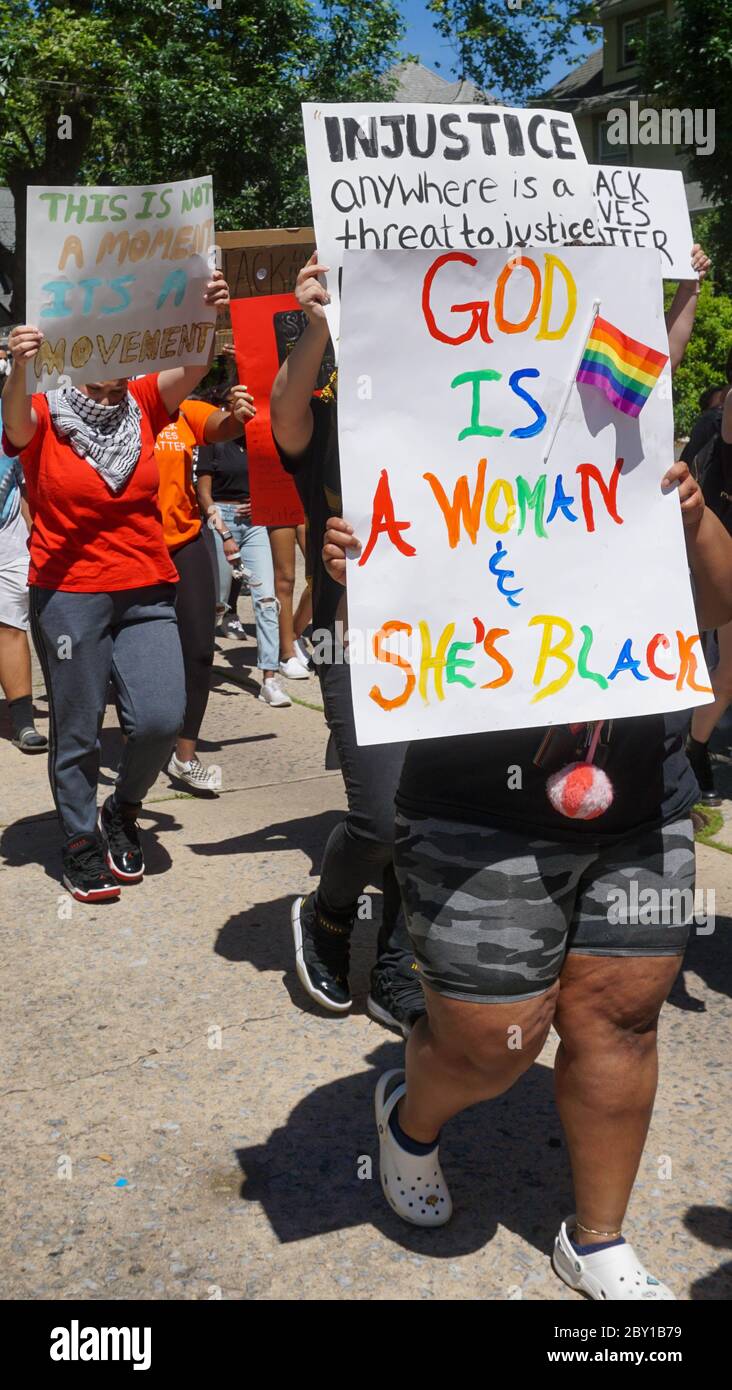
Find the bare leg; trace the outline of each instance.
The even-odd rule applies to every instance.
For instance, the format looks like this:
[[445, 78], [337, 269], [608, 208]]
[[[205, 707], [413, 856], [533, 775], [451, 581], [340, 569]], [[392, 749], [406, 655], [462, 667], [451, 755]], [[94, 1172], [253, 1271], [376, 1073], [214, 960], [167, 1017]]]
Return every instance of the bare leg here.
[[294, 628], [294, 635], [299, 638], [312, 621], [312, 595], [309, 587], [305, 587], [302, 592], [295, 612], [293, 624]]
[[431, 1143], [447, 1120], [468, 1106], [503, 1093], [530, 1066], [542, 1048], [552, 1021], [559, 988], [558, 982], [540, 996], [522, 1002], [493, 1004], [468, 1003], [447, 998], [424, 986], [428, 1017], [421, 1019], [410, 1033], [406, 1053], [407, 1092], [399, 1107], [399, 1123], [405, 1132], [419, 1142]]
[[656, 1028], [660, 1010], [680, 967], [682, 957], [601, 957], [569, 955], [562, 972], [555, 1024], [561, 1040], [554, 1067], [557, 1104], [569, 1147], [575, 1190], [579, 1237], [583, 1244], [598, 1244], [603, 1238], [587, 1231], [611, 1232], [620, 1231], [643, 1150], [654, 1102], [657, 1080]]
[[8, 702], [32, 694], [31, 659], [27, 634], [24, 630], [0, 623], [0, 682]]

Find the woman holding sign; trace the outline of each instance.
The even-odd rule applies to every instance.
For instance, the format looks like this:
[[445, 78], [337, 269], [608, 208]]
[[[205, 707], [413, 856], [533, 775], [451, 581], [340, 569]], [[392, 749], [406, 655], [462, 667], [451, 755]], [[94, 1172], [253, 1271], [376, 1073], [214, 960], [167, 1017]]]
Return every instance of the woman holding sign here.
[[[540, 1054], [552, 1024], [561, 1038], [555, 1062], [556, 1099], [571, 1158], [577, 1213], [563, 1221], [554, 1245], [553, 1268], [566, 1283], [596, 1300], [672, 1300], [676, 1296], [646, 1269], [622, 1234], [622, 1225], [644, 1148], [657, 1082], [656, 1032], [659, 1014], [680, 967], [689, 931], [687, 908], [694, 880], [694, 844], [690, 812], [698, 790], [683, 752], [684, 713], [615, 720], [603, 751], [603, 765], [615, 788], [614, 802], [601, 819], [567, 820], [548, 799], [547, 775], [572, 759], [583, 725], [546, 733], [535, 728], [425, 740], [409, 744], [397, 798], [395, 865], [427, 1003], [427, 1016], [413, 1027], [406, 1050], [406, 1071], [387, 1071], [376, 1088], [383, 1193], [397, 1214], [416, 1225], [438, 1227], [450, 1219], [453, 1205], [438, 1157], [441, 1128], [464, 1108], [505, 1093]], [[678, 488], [700, 623], [708, 628], [729, 619], [732, 608], [732, 541], [705, 503], [685, 464], [677, 462], [662, 479], [664, 489]], [[346, 552], [361, 549], [347, 522], [330, 519], [322, 556], [331, 578], [345, 584]], [[683, 895], [670, 917], [659, 906], [668, 891]]]
[[[159, 476], [154, 454], [155, 439], [206, 372], [205, 364], [170, 369], [143, 378], [100, 381], [29, 396], [26, 391], [26, 368], [43, 342], [43, 333], [33, 325], [16, 326], [8, 341], [14, 363], [3, 394], [4, 449], [13, 456], [21, 453], [32, 519], [29, 580], [31, 629], [45, 677], [50, 709], [49, 777], [63, 833], [63, 883], [77, 900], [88, 902], [119, 898], [120, 884], [140, 881], [145, 869], [136, 822], [141, 802], [162, 768], [185, 713], [185, 682], [175, 611], [177, 572], [166, 547], [157, 499]], [[115, 789], [97, 814], [100, 737], [110, 678], [113, 682], [126, 743]], [[228, 305], [228, 288], [220, 272], [214, 272], [204, 294], [220, 312]]]

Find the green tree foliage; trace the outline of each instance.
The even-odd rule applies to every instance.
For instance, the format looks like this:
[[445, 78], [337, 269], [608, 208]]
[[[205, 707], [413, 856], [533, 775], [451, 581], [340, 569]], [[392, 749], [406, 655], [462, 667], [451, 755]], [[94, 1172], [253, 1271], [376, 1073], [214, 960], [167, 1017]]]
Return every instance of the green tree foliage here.
[[[673, 382], [675, 431], [678, 438], [687, 436], [695, 419], [700, 412], [699, 399], [704, 390], [725, 381], [725, 364], [732, 345], [732, 301], [727, 295], [715, 294], [712, 283], [705, 283], [701, 289], [694, 329], [683, 360], [675, 374]], [[669, 285], [666, 291], [667, 306], [673, 296], [675, 286]]]
[[[732, 293], [732, 5], [729, 0], [677, 0], [673, 19], [660, 37], [646, 44], [640, 54], [643, 68], [643, 87], [654, 99], [655, 104], [673, 109], [710, 110], [714, 113], [716, 146], [712, 153], [699, 155], [693, 149], [689, 151], [689, 169], [692, 177], [699, 182], [707, 199], [716, 205], [714, 213], [705, 217], [703, 236], [707, 247], [715, 262], [715, 278], [718, 286]], [[701, 229], [695, 231], [701, 240]]]
[[597, 5], [586, 0], [428, 0], [428, 8], [435, 15], [435, 27], [451, 44], [457, 56], [461, 77], [470, 79], [488, 95], [519, 104], [540, 93], [549, 66], [555, 59], [571, 57], [574, 45], [579, 35], [596, 42], [602, 35], [597, 23]]
[[299, 225], [311, 221], [300, 109], [301, 100], [368, 100], [390, 96], [382, 75], [397, 58], [402, 25], [394, 0], [220, 0], [220, 9], [201, 0], [0, 0], [0, 179], [14, 194], [17, 226], [16, 253], [0, 244], [0, 268], [14, 282], [14, 315], [22, 313], [24, 298], [26, 186], [36, 184], [135, 184], [213, 174], [217, 227]]

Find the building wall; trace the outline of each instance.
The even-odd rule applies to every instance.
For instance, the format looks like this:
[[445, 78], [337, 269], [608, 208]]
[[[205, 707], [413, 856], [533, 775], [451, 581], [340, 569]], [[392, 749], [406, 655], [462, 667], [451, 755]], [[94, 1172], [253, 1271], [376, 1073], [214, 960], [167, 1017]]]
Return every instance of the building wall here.
[[638, 75], [638, 65], [623, 65], [622, 39], [624, 21], [655, 13], [663, 13], [667, 20], [671, 19], [675, 7], [673, 0], [630, 0], [622, 0], [622, 3], [600, 8], [603, 25], [603, 76], [605, 84], [631, 80]]

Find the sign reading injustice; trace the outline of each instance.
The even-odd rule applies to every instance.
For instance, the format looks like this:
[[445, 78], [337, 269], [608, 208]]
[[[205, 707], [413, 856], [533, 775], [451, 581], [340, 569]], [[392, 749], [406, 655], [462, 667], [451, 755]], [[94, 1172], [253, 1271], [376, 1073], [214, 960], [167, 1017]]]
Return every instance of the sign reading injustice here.
[[332, 300], [328, 315], [334, 342], [338, 336], [338, 272], [347, 250], [445, 250], [563, 244], [596, 239], [596, 214], [592, 175], [571, 116], [548, 110], [414, 104], [305, 104], [303, 118], [319, 261], [329, 266], [328, 287]]

